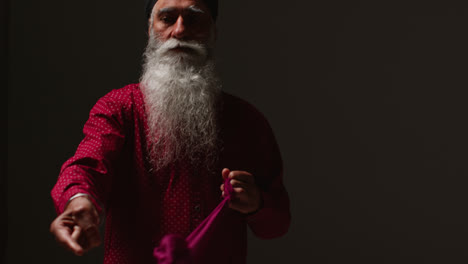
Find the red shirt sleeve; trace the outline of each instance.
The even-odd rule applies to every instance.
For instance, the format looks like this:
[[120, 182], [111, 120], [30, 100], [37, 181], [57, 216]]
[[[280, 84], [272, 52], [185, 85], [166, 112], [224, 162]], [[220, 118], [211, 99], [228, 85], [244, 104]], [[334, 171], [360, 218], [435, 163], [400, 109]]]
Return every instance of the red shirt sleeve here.
[[225, 148], [223, 153], [224, 157], [222, 166], [234, 170], [242, 170], [250, 172], [255, 178], [256, 183], [261, 191], [263, 201], [263, 205], [256, 213], [247, 215], [246, 220], [250, 228], [255, 235], [260, 238], [267, 239], [278, 237], [283, 235], [288, 231], [291, 218], [289, 204], [289, 197], [283, 182], [283, 167], [280, 152], [272, 130], [267, 120], [257, 109], [247, 102], [236, 97], [225, 94], [224, 109], [221, 121], [223, 129], [222, 130]]
[[264, 171], [261, 176], [256, 178], [258, 184], [262, 194], [263, 204], [260, 210], [253, 214], [247, 216], [247, 222], [253, 233], [258, 237], [264, 239], [269, 239], [281, 236], [287, 233], [290, 225], [290, 221], [291, 217], [289, 205], [289, 197], [283, 182], [283, 169], [281, 155], [272, 131], [266, 120], [264, 120], [265, 124], [264, 130], [261, 134], [263, 135], [260, 141], [263, 150], [263, 158], [258, 157], [259, 162], [263, 163]]
[[69, 199], [77, 193], [83, 193], [88, 194], [100, 214], [101, 212], [111, 185], [112, 163], [118, 156], [125, 140], [124, 121], [124, 102], [122, 101], [118, 92], [113, 91], [100, 99], [92, 109], [83, 130], [84, 138], [79, 145], [75, 155], [67, 161], [62, 167], [58, 180], [51, 193], [57, 213], [63, 213]]
[[253, 233], [258, 237], [264, 239], [269, 239], [279, 237], [285, 235], [289, 229], [291, 216], [289, 206], [289, 198], [285, 188], [282, 182], [282, 172], [274, 178], [267, 190], [263, 190], [261, 191], [263, 202], [261, 209], [255, 213], [247, 216], [247, 222]]

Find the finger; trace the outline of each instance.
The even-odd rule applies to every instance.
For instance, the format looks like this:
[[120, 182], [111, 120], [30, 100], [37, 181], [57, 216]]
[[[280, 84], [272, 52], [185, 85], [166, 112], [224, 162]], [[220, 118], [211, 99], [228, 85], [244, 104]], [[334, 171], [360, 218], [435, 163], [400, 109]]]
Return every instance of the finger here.
[[64, 218], [65, 219], [61, 219], [62, 224], [61, 222], [61, 224], [64, 226], [66, 226], [72, 229], [75, 224], [75, 223], [72, 219], [68, 219]]
[[246, 193], [246, 189], [245, 188], [241, 188], [237, 187], [238, 188], [233, 188], [235, 193], [238, 194]]
[[246, 190], [242, 188], [234, 188], [233, 191], [230, 196], [230, 202], [233, 203], [238, 204], [236, 203], [244, 202], [248, 199]]
[[247, 172], [243, 171], [231, 171], [229, 174], [229, 178], [231, 179], [235, 179], [241, 181], [249, 183], [254, 183], [254, 179], [253, 175]]
[[224, 168], [222, 171], [222, 175], [223, 179], [227, 179], [229, 175], [230, 171], [228, 168]]
[[101, 244], [101, 240], [98, 228], [96, 226], [92, 226], [90, 227], [84, 231], [86, 237], [87, 243], [87, 250], [98, 246]]
[[248, 183], [234, 179], [230, 180], [230, 184], [234, 187], [233, 188], [237, 187], [248, 188], [249, 183]]
[[91, 249], [100, 245], [101, 243], [101, 239], [97, 225], [91, 222], [89, 222], [93, 220], [85, 217], [85, 220], [77, 221], [79, 222], [77, 226], [76, 225], [72, 234], [72, 239], [78, 243], [82, 247], [85, 252]]
[[76, 243], [77, 242], [72, 239], [71, 235], [73, 232], [75, 223], [69, 217], [64, 214], [56, 218], [51, 224], [50, 231], [55, 237], [55, 238], [60, 245], [78, 255], [82, 254], [83, 250], [80, 245]]
[[90, 248], [90, 244], [87, 238], [83, 228], [78, 226], [74, 226], [74, 231], [71, 236], [74, 242], [75, 241], [82, 249], [82, 254], [86, 253], [91, 247]]
[[81, 232], [80, 228], [76, 225], [73, 229], [71, 235], [68, 231], [64, 232], [57, 236], [57, 240], [66, 248], [70, 250], [75, 254], [79, 256], [83, 255], [84, 251], [84, 249], [77, 241], [77, 236], [78, 238]]
[[82, 232], [82, 229], [78, 226], [76, 225], [73, 227], [73, 231], [71, 235], [71, 239], [74, 241], [78, 241], [79, 238]]
[[220, 186], [220, 190], [223, 191], [224, 191], [224, 184], [221, 184]]

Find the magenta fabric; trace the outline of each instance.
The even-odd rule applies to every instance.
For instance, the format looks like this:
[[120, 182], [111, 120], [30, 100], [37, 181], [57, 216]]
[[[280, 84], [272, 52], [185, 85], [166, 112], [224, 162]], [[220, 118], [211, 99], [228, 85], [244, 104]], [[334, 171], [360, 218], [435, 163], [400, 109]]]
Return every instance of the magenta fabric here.
[[224, 245], [224, 239], [223, 235], [229, 227], [225, 214], [222, 214], [223, 210], [230, 210], [228, 206], [230, 200], [233, 193], [233, 188], [229, 179], [224, 180], [225, 196], [221, 202], [201, 224], [185, 239], [181, 236], [176, 234], [169, 234], [163, 237], [159, 246], [154, 249], [154, 255], [157, 264], [194, 264], [203, 263], [207, 264], [214, 263], [219, 263], [219, 259], [213, 262], [208, 262], [206, 256], [220, 250]]
[[282, 182], [282, 161], [272, 131], [264, 117], [253, 107], [239, 98], [223, 93], [222, 97], [223, 107], [219, 115], [220, 138], [223, 143], [217, 166], [212, 172], [191, 166], [188, 162], [182, 160], [161, 171], [153, 171], [148, 161], [147, 126], [143, 97], [138, 84], [133, 84], [120, 89], [113, 90], [98, 101], [91, 111], [83, 130], [84, 137], [74, 155], [62, 167], [58, 180], [52, 191], [52, 196], [58, 213], [62, 213], [70, 197], [77, 193], [85, 193], [91, 196], [96, 207], [106, 215], [104, 242], [105, 247], [104, 264], [139, 264], [154, 263], [153, 251], [166, 234], [176, 234], [186, 238], [212, 212], [221, 201], [219, 186], [223, 183], [221, 172], [224, 167], [233, 170], [244, 170], [253, 174], [262, 194], [264, 205], [256, 214], [247, 216], [231, 210], [222, 210], [223, 227], [230, 226], [224, 232], [223, 248], [215, 250], [211, 257], [218, 259], [218, 264], [228, 263], [243, 264], [246, 260], [246, 229], [248, 225], [256, 236], [266, 239], [281, 236], [288, 230], [290, 220], [288, 195]]
[[188, 247], [185, 238], [179, 235], [175, 234], [168, 234], [163, 237], [161, 241], [159, 246], [155, 248], [153, 254], [155, 258], [157, 264], [193, 264], [192, 256], [191, 255], [191, 251]]

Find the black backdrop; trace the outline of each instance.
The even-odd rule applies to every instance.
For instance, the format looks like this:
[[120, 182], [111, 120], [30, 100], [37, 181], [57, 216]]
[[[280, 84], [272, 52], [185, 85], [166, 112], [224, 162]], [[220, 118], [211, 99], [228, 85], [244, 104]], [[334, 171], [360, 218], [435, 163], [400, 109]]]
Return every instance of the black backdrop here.
[[[468, 26], [466, 1], [367, 1], [345, 0], [319, 1], [243, 1], [220, 2], [218, 51], [220, 71], [226, 90], [255, 104], [269, 119], [281, 148], [285, 165], [285, 183], [290, 193], [293, 219], [290, 231], [284, 238], [268, 241], [250, 238], [249, 263], [468, 263], [467, 162], [467, 96]], [[49, 194], [62, 163], [72, 155], [81, 138], [81, 129], [93, 104], [108, 91], [138, 81], [145, 38], [142, 1], [51, 1], [10, 1], [8, 28], [8, 182], [7, 195], [2, 192], [2, 201], [7, 196], [8, 241], [6, 249], [6, 263], [101, 263], [102, 247], [80, 259], [59, 248], [47, 230], [55, 215]]]

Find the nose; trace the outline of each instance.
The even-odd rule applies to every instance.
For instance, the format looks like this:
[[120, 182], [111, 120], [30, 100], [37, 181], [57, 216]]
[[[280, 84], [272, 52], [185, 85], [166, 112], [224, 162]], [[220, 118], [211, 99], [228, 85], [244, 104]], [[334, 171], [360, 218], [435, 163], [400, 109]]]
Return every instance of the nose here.
[[184, 21], [182, 16], [179, 16], [173, 26], [172, 37], [178, 39], [182, 39], [185, 37], [186, 33], [186, 28], [184, 24]]

